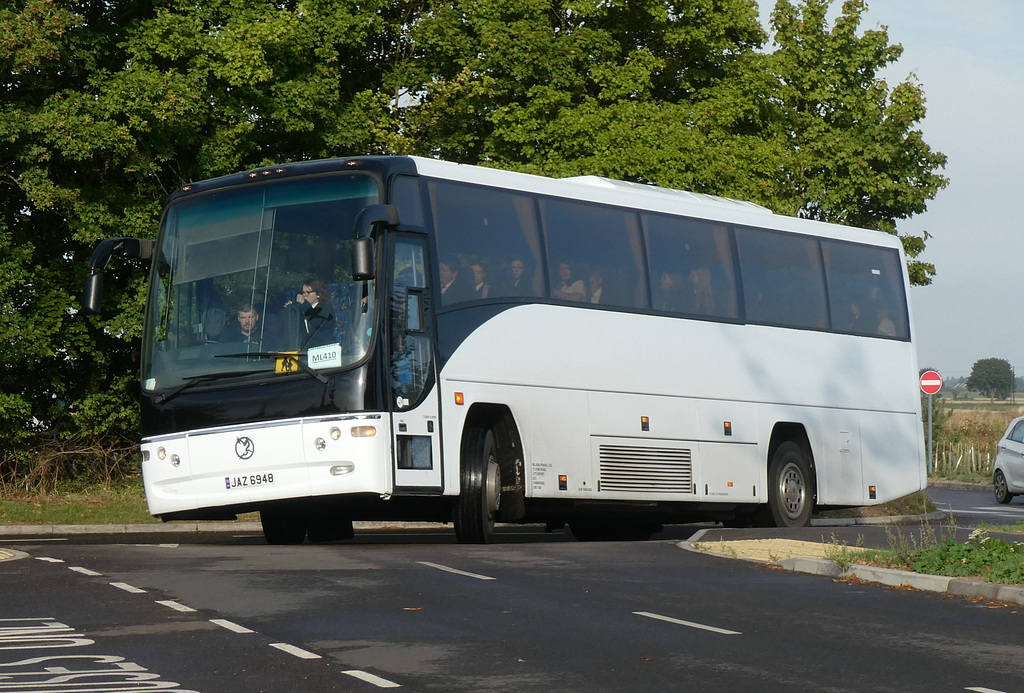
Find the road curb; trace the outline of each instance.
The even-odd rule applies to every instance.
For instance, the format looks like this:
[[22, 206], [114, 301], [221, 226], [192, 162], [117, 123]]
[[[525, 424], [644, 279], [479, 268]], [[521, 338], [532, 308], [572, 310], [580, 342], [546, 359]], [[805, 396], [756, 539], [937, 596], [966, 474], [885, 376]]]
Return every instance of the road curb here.
[[[930, 575], [901, 570], [856, 564], [844, 571], [832, 560], [807, 557], [796, 557], [778, 561], [765, 561], [749, 558], [739, 558], [752, 562], [777, 566], [786, 570], [839, 579], [852, 578], [891, 587], [903, 587], [964, 597], [1017, 603], [1024, 606], [1024, 587], [944, 576]], [[693, 546], [708, 530], [700, 530], [688, 540], [678, 544], [681, 548], [706, 555], [714, 555]]]
[[924, 515], [914, 515], [846, 518], [811, 518], [810, 526], [836, 526], [869, 525], [907, 524], [915, 522], [926, 522], [944, 519], [948, 513], [941, 511], [937, 511]]
[[107, 524], [85, 525], [0, 525], [0, 536], [55, 536], [93, 534], [139, 534], [162, 533], [225, 532], [262, 532], [260, 523], [252, 522], [213, 522], [209, 523], [185, 522], [183, 523], [151, 524]]
[[[96, 534], [152, 534], [214, 532], [262, 533], [262, 525], [258, 522], [225, 521], [221, 522], [190, 522], [126, 524], [60, 525], [0, 525], [0, 536], [58, 536]], [[403, 530], [436, 529], [444, 527], [444, 523], [365, 521], [353, 522], [355, 530]]]

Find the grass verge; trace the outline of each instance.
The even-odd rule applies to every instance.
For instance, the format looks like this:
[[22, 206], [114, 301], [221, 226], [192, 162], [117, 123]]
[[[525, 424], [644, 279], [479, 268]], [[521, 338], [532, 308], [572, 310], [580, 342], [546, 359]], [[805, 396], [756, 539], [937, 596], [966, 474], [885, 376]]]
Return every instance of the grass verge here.
[[0, 497], [0, 524], [124, 524], [159, 523], [148, 512], [140, 479], [129, 479], [115, 484], [76, 488], [70, 487], [46, 494], [8, 493]]

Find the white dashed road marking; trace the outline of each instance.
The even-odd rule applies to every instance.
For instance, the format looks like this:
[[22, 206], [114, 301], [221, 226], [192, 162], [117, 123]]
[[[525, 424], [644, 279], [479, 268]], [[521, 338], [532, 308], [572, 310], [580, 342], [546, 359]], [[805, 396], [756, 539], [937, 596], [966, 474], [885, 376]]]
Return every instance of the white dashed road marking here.
[[638, 611], [632, 613], [645, 617], [664, 621], [693, 628], [700, 629], [724, 635], [740, 635], [740, 632], [733, 631], [716, 627], [678, 619], [648, 612], [642, 612]]
[[127, 592], [135, 594], [139, 594], [146, 593], [146, 590], [139, 588], [123, 582], [111, 582], [110, 585]]
[[447, 572], [464, 576], [470, 577], [481, 580], [496, 580], [496, 578], [464, 571], [439, 564], [422, 561], [418, 561], [419, 564]]
[[284, 643], [271, 643], [270, 646], [297, 657], [304, 659], [321, 659], [321, 656], [290, 644]]
[[225, 619], [210, 619], [210, 622], [221, 627], [233, 632], [241, 634], [254, 633], [254, 631]]
[[350, 670], [342, 672], [348, 675], [366, 682], [377, 686], [381, 688], [396, 688], [401, 687], [401, 685], [378, 676], [359, 670]]
[[194, 612], [197, 610], [172, 600], [158, 600], [156, 603], [180, 612]]
[[69, 570], [88, 576], [100, 576], [103, 574], [83, 567], [73, 566], [68, 568]]

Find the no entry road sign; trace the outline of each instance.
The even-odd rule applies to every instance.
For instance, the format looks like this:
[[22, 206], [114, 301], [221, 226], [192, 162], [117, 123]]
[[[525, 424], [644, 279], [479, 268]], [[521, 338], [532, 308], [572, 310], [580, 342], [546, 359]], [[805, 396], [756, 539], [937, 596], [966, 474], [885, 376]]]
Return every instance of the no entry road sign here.
[[942, 387], [942, 379], [939, 373], [933, 370], [929, 370], [920, 375], [920, 385], [922, 392], [928, 395], [933, 395], [938, 393]]

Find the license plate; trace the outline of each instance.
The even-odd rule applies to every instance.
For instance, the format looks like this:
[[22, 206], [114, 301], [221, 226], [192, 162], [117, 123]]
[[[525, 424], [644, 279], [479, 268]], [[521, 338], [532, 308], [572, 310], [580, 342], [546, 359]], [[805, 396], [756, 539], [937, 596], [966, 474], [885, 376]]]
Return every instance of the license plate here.
[[229, 476], [225, 477], [225, 485], [227, 490], [232, 490], [238, 488], [250, 487], [273, 484], [275, 480], [274, 473], [264, 473], [262, 474], [253, 474], [237, 476]]

